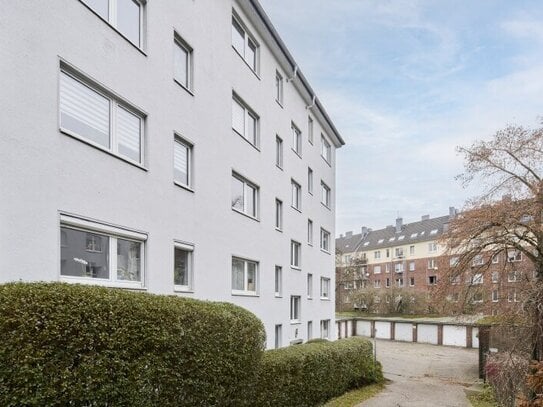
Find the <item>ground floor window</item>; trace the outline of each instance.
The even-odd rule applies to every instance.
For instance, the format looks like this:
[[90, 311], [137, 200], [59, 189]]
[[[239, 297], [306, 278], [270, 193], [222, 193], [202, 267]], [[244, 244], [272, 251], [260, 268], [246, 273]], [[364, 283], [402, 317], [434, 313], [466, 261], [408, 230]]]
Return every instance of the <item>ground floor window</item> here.
[[232, 260], [232, 294], [240, 294], [257, 295], [257, 290], [258, 268], [258, 263], [254, 261], [233, 257]]
[[174, 247], [174, 287], [176, 291], [189, 291], [193, 289], [193, 256], [194, 246], [184, 243], [175, 242]]
[[329, 339], [330, 337], [329, 332], [330, 324], [330, 320], [321, 320], [321, 338], [324, 339]]

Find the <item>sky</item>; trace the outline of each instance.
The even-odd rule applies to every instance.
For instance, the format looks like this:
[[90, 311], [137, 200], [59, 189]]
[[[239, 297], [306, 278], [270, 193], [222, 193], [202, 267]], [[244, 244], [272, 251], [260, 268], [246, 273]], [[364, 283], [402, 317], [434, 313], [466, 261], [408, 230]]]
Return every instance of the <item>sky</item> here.
[[543, 2], [538, 0], [268, 0], [259, 0], [346, 142], [336, 153], [336, 235], [350, 231], [359, 232], [362, 225], [377, 229], [393, 224], [399, 215], [406, 223], [419, 220], [422, 215], [438, 216], [447, 215], [450, 205], [461, 209], [468, 198], [473, 197], [484, 184], [484, 180], [465, 188], [454, 177], [463, 171], [463, 159], [456, 151], [456, 146], [469, 146], [476, 140], [489, 139], [498, 130], [509, 124], [517, 124], [529, 127], [539, 126], [543, 112]]

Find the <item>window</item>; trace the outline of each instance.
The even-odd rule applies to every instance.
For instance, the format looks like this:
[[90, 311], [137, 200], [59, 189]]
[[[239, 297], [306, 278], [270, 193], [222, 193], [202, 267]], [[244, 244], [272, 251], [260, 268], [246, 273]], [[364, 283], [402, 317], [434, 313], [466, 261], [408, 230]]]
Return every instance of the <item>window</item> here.
[[76, 79], [77, 75], [73, 75], [62, 70], [60, 75], [59, 105], [61, 130], [92, 145], [135, 163], [143, 164], [143, 127], [144, 117], [122, 101], [90, 85], [87, 81]]
[[258, 46], [255, 40], [250, 36], [237, 17], [233, 15], [232, 22], [232, 46], [254, 72], [258, 74]]
[[433, 253], [437, 251], [437, 244], [435, 242], [432, 242], [428, 243], [428, 251], [429, 253]]
[[374, 266], [373, 270], [374, 274], [380, 274], [381, 272], [381, 266], [379, 265], [375, 265], [377, 266]]
[[499, 263], [499, 254], [494, 254], [492, 257], [492, 263], [495, 264]]
[[385, 273], [389, 273], [390, 271], [390, 264], [388, 263], [386, 264], [385, 265]]
[[300, 211], [301, 209], [301, 186], [295, 181], [291, 179], [292, 191], [292, 202], [291, 206], [296, 209]]
[[278, 136], [276, 136], [276, 166], [281, 169], [283, 168], [283, 143], [282, 139]]
[[509, 272], [508, 273], [508, 282], [515, 282], [519, 281], [520, 273], [517, 271], [511, 271]]
[[415, 263], [416, 262], [413, 261], [409, 262], [409, 271], [415, 271]]
[[329, 339], [330, 335], [329, 334], [330, 324], [330, 320], [321, 320], [321, 338], [324, 339]]
[[404, 278], [396, 278], [396, 286], [398, 287], [402, 287], [404, 286], [403, 279]]
[[410, 255], [414, 255], [415, 253], [415, 246], [413, 245], [411, 245], [409, 249], [409, 253]]
[[331, 191], [329, 187], [323, 182], [321, 181], [322, 196], [321, 200], [322, 204], [326, 206], [328, 208], [330, 208], [331, 195]]
[[428, 279], [428, 284], [431, 285], [436, 285], [437, 283], [437, 276], [429, 276]]
[[308, 219], [307, 228], [307, 242], [309, 245], [313, 245], [313, 223], [311, 219]]
[[478, 254], [480, 255], [475, 255], [473, 259], [472, 260], [472, 266], [479, 266], [484, 264], [483, 258], [482, 255]]
[[308, 167], [308, 193], [313, 194], [313, 171], [312, 169]]
[[174, 139], [174, 182], [180, 185], [188, 188], [192, 188], [192, 156], [193, 146], [189, 143], [177, 136]]
[[300, 243], [293, 240], [291, 240], [291, 267], [299, 269], [301, 268], [301, 245]]
[[404, 270], [404, 264], [402, 263], [395, 263], [395, 272], [398, 273], [402, 273]]
[[499, 300], [499, 293], [497, 289], [494, 289], [492, 292], [492, 301], [494, 302], [498, 302]]
[[483, 282], [483, 274], [481, 273], [475, 273], [471, 278], [471, 284], [474, 285], [482, 284]]
[[321, 299], [327, 299], [329, 298], [330, 280], [331, 279], [327, 278], [321, 277], [321, 281], [320, 294]]
[[455, 276], [450, 276], [449, 279], [451, 283], [451, 284], [456, 285], [461, 283], [461, 275], [453, 275]]
[[294, 123], [291, 124], [292, 132], [292, 148], [295, 153], [301, 157], [302, 153], [302, 137], [301, 132]]
[[282, 325], [280, 324], [276, 324], [275, 327], [275, 348], [277, 349], [281, 347], [282, 345]]
[[325, 251], [328, 252], [330, 251], [330, 233], [324, 229], [322, 228], [321, 227], [320, 236], [320, 248]]
[[313, 275], [310, 273], [308, 273], [307, 278], [307, 297], [308, 299], [312, 299], [313, 295]]
[[410, 277], [410, 281], [409, 284], [411, 287], [415, 286], [415, 279], [414, 277]]
[[147, 235], [64, 215], [61, 215], [60, 233], [63, 237], [61, 241], [61, 265], [60, 274], [63, 281], [87, 282], [92, 284], [132, 288], [141, 288], [144, 284], [144, 247]]
[[275, 266], [275, 297], [281, 297], [282, 295], [282, 267], [280, 266]]
[[518, 250], [508, 250], [507, 253], [507, 258], [508, 262], [518, 262], [522, 260], [522, 253]]
[[395, 257], [398, 258], [403, 258], [404, 255], [403, 248], [395, 248]]
[[235, 95], [233, 95], [232, 112], [232, 129], [255, 147], [259, 149], [258, 123], [259, 121], [258, 115], [255, 113]]
[[386, 288], [389, 288], [390, 286], [390, 278], [386, 278]]
[[258, 264], [257, 262], [235, 257], [232, 257], [232, 294], [251, 295], [257, 295], [258, 271]]
[[491, 274], [491, 279], [492, 283], [498, 283], [499, 279], [499, 272], [495, 271], [494, 270]]
[[280, 231], [282, 230], [283, 226], [283, 205], [281, 200], [277, 199], [275, 201], [275, 228]]
[[232, 173], [232, 209], [239, 212], [256, 219], [258, 215], [258, 187], [242, 177], [238, 174]]
[[324, 160], [329, 164], [331, 163], [331, 146], [330, 144], [322, 134], [321, 136], [321, 155]]
[[380, 288], [381, 284], [380, 286], [381, 281], [379, 280], [374, 280], [374, 288]]
[[450, 267], [456, 267], [458, 265], [459, 261], [459, 257], [458, 257], [454, 256], [456, 257], [452, 257], [449, 259], [449, 263]]
[[188, 90], [193, 91], [193, 49], [178, 35], [174, 33], [174, 77], [175, 81]]
[[313, 120], [309, 115], [308, 117], [308, 142], [311, 144], [313, 144], [313, 140], [314, 124]]
[[472, 302], [475, 303], [482, 303], [483, 301], [483, 293], [481, 292], [474, 292], [472, 296]]
[[275, 84], [276, 88], [276, 100], [281, 106], [283, 103], [283, 78], [281, 74], [277, 71], [276, 72]]
[[192, 282], [193, 278], [192, 274], [193, 270], [193, 261], [192, 259], [194, 247], [188, 244], [175, 242], [174, 245], [174, 289], [181, 291], [188, 291], [192, 290]]
[[516, 289], [513, 289], [508, 291], [508, 302], [518, 302], [517, 293]]
[[313, 330], [312, 321], [308, 321], [307, 324], [307, 340], [311, 340], [313, 337]]
[[290, 317], [291, 323], [299, 323], [301, 319], [301, 300], [300, 296], [291, 296], [290, 305]]
[[375, 251], [374, 254], [374, 259], [380, 259], [381, 257], [381, 252], [379, 251]]
[[436, 260], [434, 259], [429, 259], [428, 262], [428, 269], [437, 269], [436, 262]]
[[142, 17], [143, 7], [138, 1], [130, 0], [82, 0], [86, 5], [118, 31], [133, 44], [140, 48], [142, 47], [141, 33], [142, 31]]
[[434, 235], [438, 233], [438, 229], [433, 229], [430, 231], [430, 235]]

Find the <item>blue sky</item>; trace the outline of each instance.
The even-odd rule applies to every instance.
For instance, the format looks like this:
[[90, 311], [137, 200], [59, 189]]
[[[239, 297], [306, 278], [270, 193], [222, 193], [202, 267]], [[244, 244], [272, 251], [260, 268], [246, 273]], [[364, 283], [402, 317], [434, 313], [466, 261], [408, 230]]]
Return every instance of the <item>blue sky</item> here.
[[476, 194], [476, 185], [466, 190], [453, 177], [462, 171], [462, 158], [456, 154], [455, 147], [491, 137], [495, 131], [511, 123], [536, 126], [543, 111], [543, 5], [542, 1], [478, 0], [261, 0], [262, 4], [347, 143], [337, 152], [336, 235], [349, 230], [358, 231], [363, 225], [377, 229], [393, 223], [398, 214], [407, 222], [416, 221], [423, 215], [439, 216], [447, 214], [449, 205], [461, 208], [467, 198]]

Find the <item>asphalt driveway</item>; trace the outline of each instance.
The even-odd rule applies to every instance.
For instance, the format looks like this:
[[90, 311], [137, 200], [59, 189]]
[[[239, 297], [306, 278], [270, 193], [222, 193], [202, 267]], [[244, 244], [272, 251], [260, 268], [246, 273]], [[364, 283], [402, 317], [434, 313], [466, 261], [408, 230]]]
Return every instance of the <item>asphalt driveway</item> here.
[[359, 405], [358, 407], [456, 407], [471, 406], [463, 390], [478, 381], [478, 350], [422, 344], [377, 340], [377, 359], [382, 362], [385, 379], [391, 380], [385, 389], [377, 396]]

